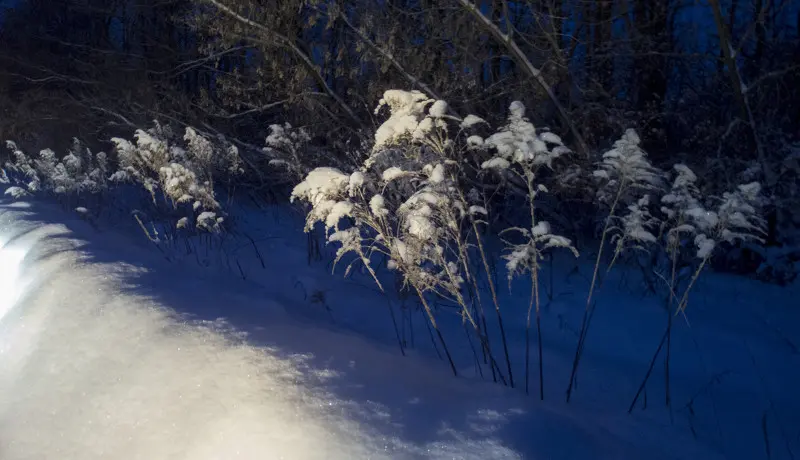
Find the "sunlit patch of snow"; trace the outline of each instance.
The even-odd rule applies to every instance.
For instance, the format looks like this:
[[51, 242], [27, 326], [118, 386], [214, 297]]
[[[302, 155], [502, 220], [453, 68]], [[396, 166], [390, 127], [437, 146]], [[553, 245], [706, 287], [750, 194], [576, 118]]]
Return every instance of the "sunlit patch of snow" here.
[[[126, 290], [126, 277], [134, 268], [121, 263], [88, 263], [72, 238], [46, 238], [62, 232], [63, 226], [16, 222], [26, 234], [24, 245], [36, 253], [36, 261], [26, 262], [24, 275], [35, 270], [38, 280], [22, 296], [3, 305], [14, 305], [13, 313], [0, 321], [0, 459], [10, 460], [55, 458], [69, 460], [117, 459], [121, 460], [316, 459], [519, 458], [514, 452], [492, 441], [471, 441], [447, 432], [433, 442], [409, 442], [399, 434], [382, 435], [371, 425], [389, 422], [395, 412], [381, 403], [362, 404], [329, 394], [320, 384], [339, 377], [337, 371], [313, 368], [309, 353], [282, 354], [277, 348], [253, 346], [224, 320], [189, 321], [175, 314], [166, 304]], [[1, 293], [6, 296], [19, 278], [19, 264], [25, 253], [7, 248], [0, 257], [3, 264]], [[194, 300], [193, 293], [175, 283], [174, 291]]]
[[21, 283], [20, 275], [21, 269], [21, 264], [25, 256], [25, 252], [21, 249], [0, 244], [0, 322], [17, 301], [21, 293], [20, 287]]
[[[0, 253], [0, 296], [4, 313], [14, 305], [15, 313], [0, 320], [0, 458], [7, 460], [38, 458], [85, 459], [324, 459], [391, 458], [359, 425], [332, 409], [327, 395], [307, 389], [295, 364], [266, 350], [237, 343], [242, 339], [220, 332], [220, 324], [190, 324], [179, 320], [164, 307], [146, 298], [123, 293], [115, 272], [123, 268], [81, 263], [78, 254], [60, 247], [49, 250], [46, 261], [29, 268], [48, 273], [21, 299], [16, 289], [25, 252], [5, 246]], [[36, 242], [38, 252], [48, 245], [65, 243]]]

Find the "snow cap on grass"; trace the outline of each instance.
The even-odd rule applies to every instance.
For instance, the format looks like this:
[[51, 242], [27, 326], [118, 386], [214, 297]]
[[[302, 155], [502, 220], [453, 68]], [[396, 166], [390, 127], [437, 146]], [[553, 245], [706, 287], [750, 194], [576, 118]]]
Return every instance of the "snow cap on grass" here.
[[[525, 105], [518, 101], [514, 101], [509, 107], [509, 114], [507, 124], [494, 134], [485, 139], [481, 144], [487, 148], [495, 148], [496, 156], [480, 165], [484, 169], [506, 169], [513, 163], [551, 167], [553, 160], [569, 152], [569, 148], [564, 147], [559, 137], [549, 131], [538, 134], [534, 126], [525, 117]], [[551, 149], [547, 143], [557, 146]]]
[[661, 172], [653, 166], [640, 146], [640, 138], [634, 129], [628, 129], [621, 138], [614, 142], [613, 148], [603, 154], [603, 159], [599, 169], [593, 172], [593, 176], [598, 178], [618, 181], [632, 188], [648, 190], [657, 189], [662, 186], [663, 182]]
[[387, 90], [376, 109], [376, 113], [384, 106], [389, 106], [391, 113], [390, 117], [376, 130], [373, 151], [378, 150], [385, 146], [396, 142], [405, 136], [410, 136], [417, 130], [420, 122], [425, 116], [425, 109], [434, 101], [419, 91]]
[[479, 124], [489, 124], [485, 120], [473, 114], [469, 114], [464, 118], [460, 124], [460, 127], [463, 129], [471, 128]]
[[447, 113], [448, 109], [448, 105], [445, 101], [441, 100], [436, 100], [431, 106], [429, 110], [429, 116], [436, 118], [440, 118], [444, 117]]
[[30, 194], [22, 188], [18, 186], [13, 186], [7, 188], [3, 194], [9, 196], [15, 199], [20, 199]]
[[306, 200], [313, 205], [322, 199], [327, 198], [341, 194], [347, 187], [350, 183], [350, 176], [346, 175], [336, 168], [324, 167], [320, 167], [311, 171], [302, 182], [295, 186], [291, 194], [291, 202], [298, 198]]

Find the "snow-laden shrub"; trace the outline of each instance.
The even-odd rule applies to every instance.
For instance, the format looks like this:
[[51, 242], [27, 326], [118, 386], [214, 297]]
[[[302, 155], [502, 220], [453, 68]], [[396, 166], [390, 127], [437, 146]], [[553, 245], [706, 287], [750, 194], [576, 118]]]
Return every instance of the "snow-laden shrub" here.
[[525, 107], [520, 101], [514, 101], [509, 108], [508, 123], [493, 134], [486, 138], [474, 143], [474, 148], [480, 148], [493, 152], [493, 156], [481, 164], [481, 169], [498, 171], [513, 176], [526, 185], [527, 197], [529, 205], [530, 228], [515, 227], [506, 230], [519, 232], [527, 241], [522, 244], [509, 243], [510, 254], [506, 256], [509, 279], [538, 265], [538, 261], [542, 256], [542, 250], [553, 247], [565, 247], [577, 255], [570, 240], [562, 236], [551, 233], [549, 222], [537, 219], [536, 205], [538, 195], [549, 192], [547, 187], [538, 181], [540, 168], [552, 168], [553, 161], [563, 155], [571, 153], [558, 136], [548, 131], [539, 133], [525, 116]]
[[595, 272], [587, 303], [591, 302], [592, 290], [597, 280], [597, 272], [602, 259], [602, 255], [606, 238], [614, 245], [613, 257], [607, 269], [611, 269], [621, 253], [629, 247], [643, 249], [657, 240], [653, 232], [658, 226], [659, 220], [650, 213], [651, 194], [659, 194], [663, 189], [663, 172], [651, 164], [646, 153], [640, 146], [640, 138], [634, 130], [628, 129], [620, 139], [616, 141], [611, 149], [603, 154], [601, 162], [591, 175], [598, 182], [599, 186], [596, 196], [598, 207], [604, 211], [604, 224], [600, 237], [600, 244], [595, 265]]
[[614, 143], [613, 148], [603, 154], [602, 159], [597, 169], [592, 172], [592, 176], [601, 183], [597, 196], [598, 202], [608, 206], [611, 214], [620, 204], [635, 200], [642, 193], [660, 189], [663, 185], [663, 173], [652, 165], [644, 151], [640, 146], [641, 141], [637, 133], [632, 129], [628, 129], [622, 137]]
[[[457, 291], [463, 280], [459, 274], [459, 268], [450, 258], [457, 250], [450, 245], [452, 235], [460, 231], [460, 221], [468, 215], [468, 207], [455, 179], [457, 164], [448, 157], [452, 147], [447, 135], [445, 123], [440, 118], [398, 106], [396, 91], [389, 91], [386, 96], [405, 117], [400, 126], [392, 116], [387, 122], [389, 126], [396, 125], [391, 130], [379, 128], [376, 134], [376, 148], [360, 169], [349, 174], [334, 168], [316, 168], [292, 191], [292, 198], [308, 202], [312, 207], [307, 217], [307, 230], [320, 221], [330, 233], [328, 239], [342, 244], [337, 260], [349, 252], [355, 252], [372, 273], [371, 253], [380, 252], [390, 257], [390, 265], [404, 274], [406, 281], [422, 292], [437, 291]], [[414, 105], [432, 105], [435, 101], [410, 96], [405, 99]], [[402, 142], [410, 141], [413, 129], [420, 133], [416, 140], [401, 147]], [[343, 227], [341, 221], [347, 217], [352, 221]]]
[[778, 209], [779, 238], [781, 243], [787, 246], [800, 246], [800, 142], [796, 142], [785, 147], [778, 169], [780, 176], [776, 189], [773, 205]]
[[30, 194], [27, 191], [21, 187], [17, 186], [12, 186], [5, 189], [4, 195], [10, 196], [13, 199], [20, 199]]
[[[800, 272], [800, 143], [782, 142], [780, 146], [775, 148], [774, 168], [778, 177], [770, 189], [766, 190], [767, 207], [774, 213], [774, 223], [770, 247], [751, 245], [745, 245], [746, 251], [740, 251], [730, 254], [731, 258], [740, 258], [749, 253], [758, 255], [761, 259], [756, 271], [756, 276], [760, 279], [781, 284], [787, 284], [793, 281]], [[757, 180], [763, 176], [760, 164], [754, 161], [740, 176], [741, 181]], [[734, 259], [729, 265], [740, 262]]]
[[470, 247], [468, 236], [486, 210], [475, 200], [468, 199], [469, 189], [462, 181], [465, 153], [473, 142], [465, 131], [483, 122], [477, 115], [462, 119], [449, 115], [446, 102], [433, 100], [416, 91], [391, 90], [386, 92], [378, 107], [388, 106], [391, 116], [376, 130], [372, 151], [360, 168], [349, 173], [333, 168], [313, 169], [292, 192], [292, 200], [299, 199], [312, 205], [307, 217], [307, 231], [320, 222], [326, 227], [327, 242], [340, 244], [336, 259], [338, 263], [346, 253], [354, 253], [382, 290], [373, 255], [382, 253], [388, 260], [388, 266], [401, 274], [405, 285], [417, 293], [432, 325], [439, 332], [435, 315], [425, 295], [431, 294], [447, 299], [458, 305], [465, 323], [471, 326], [485, 350], [489, 350], [489, 343], [466, 297], [464, 284], [476, 282], [468, 262]]
[[12, 151], [13, 162], [7, 162], [4, 166], [4, 175], [8, 183], [14, 184], [14, 186], [22, 189], [27, 193], [33, 193], [38, 192], [41, 188], [41, 181], [35, 166], [35, 162], [31, 159], [12, 141], [6, 141], [7, 148]]
[[525, 184], [526, 196], [529, 206], [530, 227], [513, 227], [502, 231], [518, 234], [522, 239], [522, 243], [505, 240], [507, 252], [505, 257], [509, 283], [515, 276], [530, 273], [532, 287], [526, 323], [526, 391], [529, 391], [529, 342], [532, 311], [535, 306], [540, 365], [540, 398], [544, 396], [542, 368], [542, 346], [540, 308], [538, 285], [538, 277], [540, 270], [540, 262], [546, 252], [552, 248], [567, 248], [578, 258], [578, 253], [569, 239], [552, 232], [549, 221], [539, 219], [537, 208], [537, 199], [540, 194], [548, 193], [548, 189], [539, 179], [540, 168], [551, 169], [554, 160], [571, 152], [557, 135], [546, 131], [539, 133], [534, 126], [525, 116], [525, 107], [521, 102], [515, 101], [510, 105], [507, 124], [485, 139], [472, 137], [472, 147], [476, 149], [485, 149], [493, 153], [492, 157], [481, 164], [481, 169], [494, 171], [506, 178], [514, 178], [517, 182]]
[[290, 181], [299, 181], [309, 173], [311, 168], [308, 162], [308, 153], [311, 138], [305, 129], [292, 127], [288, 122], [282, 125], [278, 124], [269, 125], [270, 132], [265, 141], [264, 153], [268, 156], [268, 165], [286, 172]]
[[664, 249], [670, 264], [668, 273], [658, 274], [666, 285], [667, 326], [660, 342], [653, 355], [649, 369], [629, 409], [631, 411], [649, 378], [654, 364], [662, 349], [665, 349], [666, 404], [670, 404], [670, 381], [671, 333], [673, 326], [673, 316], [685, 312], [691, 290], [708, 263], [721, 246], [731, 247], [748, 241], [763, 242], [762, 237], [765, 233], [765, 221], [760, 215], [760, 208], [764, 201], [760, 195], [761, 185], [755, 182], [739, 185], [733, 192], [724, 192], [722, 197], [703, 197], [696, 183], [697, 177], [689, 167], [683, 164], [675, 164], [672, 184], [669, 191], [661, 197], [661, 211], [665, 217], [662, 224]]
[[23, 188], [26, 193], [18, 196], [39, 193], [47, 193], [59, 196], [73, 196], [85, 193], [92, 194], [102, 193], [108, 189], [108, 161], [105, 152], [93, 153], [78, 140], [74, 138], [72, 146], [65, 156], [59, 159], [54, 151], [46, 149], [39, 152], [38, 158], [30, 158], [21, 151], [14, 143], [9, 141], [7, 145], [13, 152], [14, 162], [6, 164], [5, 169], [10, 172], [13, 179], [8, 181], [15, 183], [17, 187]]
[[486, 148], [492, 148], [496, 151], [495, 156], [480, 165], [484, 169], [507, 169], [511, 164], [524, 165], [529, 165], [528, 169], [535, 169], [541, 166], [551, 167], [554, 160], [562, 155], [570, 153], [570, 149], [564, 146], [560, 138], [553, 133], [546, 131], [539, 133], [525, 116], [526, 107], [520, 102], [515, 100], [509, 107], [508, 123], [497, 132], [486, 138], [481, 144]]
[[721, 198], [713, 198], [718, 203], [713, 209], [708, 209], [698, 204], [686, 211], [691, 220], [684, 225], [684, 231], [694, 234], [695, 256], [701, 261], [696, 270], [678, 306], [678, 310], [684, 310], [688, 301], [688, 292], [707, 263], [711, 258], [716, 250], [723, 244], [733, 245], [748, 241], [763, 242], [763, 237], [765, 233], [765, 222], [759, 211], [763, 200], [760, 195], [761, 187], [759, 183], [754, 182], [740, 185], [733, 192], [725, 192]]
[[695, 183], [698, 177], [684, 164], [677, 164], [671, 190], [661, 198], [662, 210], [666, 217], [666, 241], [668, 252], [674, 252], [687, 245], [687, 237], [692, 242], [694, 256], [703, 263], [712, 257], [715, 250], [723, 243], [731, 245], [747, 241], [763, 242], [765, 227], [764, 219], [760, 215], [760, 209], [764, 201], [760, 194], [761, 187], [758, 181], [740, 185], [733, 191], [724, 193], [722, 197], [710, 197], [710, 203], [703, 203], [698, 189]]
[[[544, 197], [558, 203], [548, 184], [573, 176], [574, 183], [591, 179], [596, 185], [595, 202], [601, 213], [603, 223], [570, 383], [572, 390], [594, 307], [593, 297], [606, 244], [612, 244], [611, 270], [621, 253], [632, 248], [659, 254], [662, 250], [671, 257], [690, 254], [698, 274], [720, 244], [758, 239], [764, 224], [758, 214], [758, 184], [746, 184], [716, 200], [704, 198], [696, 184], [697, 178], [686, 165], [675, 165], [671, 187], [666, 191], [665, 173], [652, 165], [636, 132], [628, 129], [603, 156], [595, 169], [586, 175], [584, 167], [570, 163], [570, 150], [555, 133], [536, 129], [525, 116], [525, 106], [519, 102], [511, 103], [506, 123], [494, 132], [480, 116], [457, 117], [444, 101], [434, 100], [417, 91], [390, 90], [385, 93], [376, 113], [388, 107], [389, 117], [376, 131], [368, 154], [360, 167], [350, 168], [328, 166], [311, 169], [292, 191], [291, 198], [311, 205], [306, 217], [306, 232], [318, 225], [324, 226], [327, 242], [338, 245], [335, 262], [340, 263], [348, 253], [356, 257], [347, 265], [346, 274], [359, 262], [383, 290], [379, 268], [382, 260], [402, 277], [404, 286], [417, 294], [434, 329], [438, 334], [437, 318], [427, 299], [431, 294], [459, 306], [465, 324], [473, 330], [490, 358], [494, 373], [513, 384], [510, 361], [506, 353], [507, 373], [505, 377], [492, 356], [486, 331], [481, 326], [484, 313], [480, 295], [470, 298], [469, 291], [478, 292], [477, 277], [484, 276], [495, 306], [505, 344], [499, 301], [479, 228], [493, 210], [480, 191], [491, 177], [501, 177], [509, 187], [527, 198], [529, 224], [512, 226], [501, 232], [506, 242], [505, 262], [509, 280], [521, 274], [530, 274], [532, 287], [528, 324], [535, 306], [539, 326], [538, 275], [543, 254], [554, 248], [564, 248], [579, 256], [571, 241], [555, 231], [539, 206]], [[676, 299], [677, 282], [669, 286], [674, 311], [685, 309], [685, 302]], [[283, 151], [298, 153], [290, 136], [282, 136]], [[552, 170], [556, 163], [562, 166], [557, 174]], [[696, 276], [682, 292], [690, 290]], [[286, 126], [272, 133], [286, 133]]]
[[615, 243], [613, 256], [606, 270], [606, 274], [611, 270], [621, 253], [628, 247], [642, 248], [646, 245], [657, 241], [651, 231], [658, 223], [649, 211], [650, 201], [649, 193], [657, 193], [663, 188], [663, 173], [652, 165], [646, 153], [640, 146], [641, 141], [634, 129], [628, 129], [621, 138], [614, 143], [612, 148], [603, 154], [601, 162], [591, 175], [600, 184], [595, 198], [599, 208], [604, 211], [604, 221], [590, 285], [587, 297], [567, 394], [568, 401], [576, 380], [577, 371], [583, 352], [586, 337], [595, 306], [592, 300], [599, 281], [599, 269], [602, 263], [606, 241], [611, 239], [611, 243]]
[[[383, 254], [388, 260], [388, 267], [400, 273], [406, 285], [417, 293], [434, 328], [438, 331], [435, 316], [425, 296], [430, 293], [459, 305], [464, 322], [474, 330], [484, 350], [490, 353], [488, 340], [477, 315], [485, 315], [479, 297], [476, 306], [467, 299], [467, 291], [478, 292], [477, 274], [469, 262], [471, 257], [479, 257], [499, 320], [504, 346], [507, 350], [497, 294], [478, 227], [488, 212], [485, 202], [474, 187], [475, 171], [494, 170], [527, 188], [531, 211], [529, 228], [515, 228], [525, 243], [509, 242], [508, 268], [512, 276], [527, 270], [536, 273], [543, 252], [552, 247], [565, 247], [575, 252], [569, 240], [552, 232], [547, 222], [539, 221], [535, 208], [537, 194], [548, 192], [546, 186], [536, 179], [539, 168], [549, 168], [555, 159], [570, 152], [555, 134], [545, 131], [539, 133], [524, 116], [525, 108], [519, 101], [511, 104], [508, 123], [486, 138], [474, 133], [475, 128], [486, 129], [488, 124], [480, 117], [470, 114], [463, 119], [451, 114], [446, 102], [432, 99], [417, 91], [390, 90], [385, 93], [376, 112], [388, 106], [390, 116], [376, 131], [372, 148], [362, 166], [351, 172], [329, 167], [313, 169], [293, 191], [292, 196], [311, 205], [307, 218], [306, 231], [318, 223], [325, 225], [328, 242], [340, 244], [336, 259], [337, 263], [345, 254], [353, 253], [380, 286], [374, 254]], [[513, 384], [510, 361], [506, 350], [507, 382]], [[492, 357], [493, 371], [505, 378]]]
[[657, 238], [651, 231], [658, 227], [659, 219], [653, 216], [650, 211], [650, 195], [645, 194], [634, 203], [627, 206], [627, 213], [619, 217], [615, 216], [614, 219], [618, 223], [608, 228], [612, 232], [611, 243], [615, 245], [615, 254], [619, 254], [625, 248], [631, 246], [638, 249], [644, 249], [644, 245], [655, 243]]
[[265, 169], [269, 170], [269, 182], [271, 186], [293, 186], [304, 178], [311, 171], [317, 167], [334, 167], [345, 170], [351, 170], [359, 165], [369, 148], [363, 144], [353, 149], [340, 149], [334, 154], [329, 150], [334, 147], [315, 145], [307, 129], [303, 127], [295, 127], [288, 123], [283, 124], [274, 124], [269, 126], [270, 133], [265, 140], [265, 145], [262, 149], [266, 162]]
[[107, 155], [103, 151], [95, 154], [76, 139], [68, 152], [61, 157], [49, 149], [42, 150], [36, 158], [30, 158], [12, 142], [7, 143], [15, 161], [7, 163], [3, 169], [3, 178], [15, 187], [7, 194], [17, 198], [36, 193], [46, 193], [58, 196], [75, 196], [104, 193], [115, 183], [131, 183], [143, 187], [150, 195], [154, 206], [158, 207], [163, 198], [174, 209], [180, 208], [188, 210], [189, 215], [178, 220], [177, 227], [182, 228], [191, 226], [208, 231], [219, 231], [224, 219], [221, 207], [214, 193], [214, 179], [217, 175], [230, 177], [243, 172], [237, 148], [222, 139], [210, 139], [187, 127], [182, 137], [178, 136], [170, 128], [156, 124], [151, 130], [136, 130], [133, 141], [114, 137], [117, 168], [112, 174]]
[[242, 171], [237, 148], [223, 140], [212, 141], [188, 127], [180, 139], [168, 128], [157, 123], [149, 130], [137, 130], [132, 141], [120, 138], [111, 139], [116, 146], [118, 170], [110, 176], [112, 181], [138, 184], [148, 191], [154, 204], [157, 205], [159, 192], [167, 199], [173, 208], [187, 208], [191, 215], [180, 218], [176, 224], [177, 228], [186, 228], [193, 222], [195, 228], [210, 231], [219, 231], [224, 220], [222, 208], [215, 195], [214, 179], [217, 174], [229, 177]]

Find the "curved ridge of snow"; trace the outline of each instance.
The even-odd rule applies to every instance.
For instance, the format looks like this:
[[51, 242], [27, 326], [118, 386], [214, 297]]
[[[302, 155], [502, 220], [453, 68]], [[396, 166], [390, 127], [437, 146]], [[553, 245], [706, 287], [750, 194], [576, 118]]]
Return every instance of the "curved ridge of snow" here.
[[[381, 450], [355, 423], [327, 409], [325, 398], [303, 388], [301, 375], [290, 362], [253, 347], [236, 344], [212, 328], [182, 323], [152, 301], [121, 293], [113, 267], [80, 262], [73, 240], [52, 238], [64, 234], [63, 227], [52, 225], [29, 232], [16, 246], [34, 246], [31, 251], [48, 257], [42, 261], [27, 261], [27, 273], [36, 270], [35, 287], [16, 303], [0, 323], [0, 457], [5, 460], [54, 458], [65, 459], [218, 459], [237, 458], [251, 459], [382, 458]], [[0, 253], [9, 253], [11, 245], [6, 245]]]
[[214, 321], [189, 322], [155, 300], [132, 292], [126, 285], [127, 274], [140, 269], [120, 262], [106, 263], [88, 261], [77, 238], [64, 226], [27, 221], [25, 205], [0, 206], [0, 262], [23, 261], [16, 269], [0, 270], [0, 285], [26, 286], [21, 296], [8, 297], [6, 316], [0, 316], [0, 457], [4, 460], [39, 459], [150, 459], [299, 459], [462, 458], [519, 458], [515, 453], [491, 441], [465, 439], [457, 443], [433, 442], [419, 447], [394, 437], [383, 436], [356, 418], [358, 408], [327, 393], [312, 381], [322, 373], [309, 376], [300, 359], [280, 355], [277, 349], [252, 346]]
[[[221, 277], [214, 271], [182, 272], [179, 264], [164, 264], [157, 252], [138, 249], [135, 242], [111, 232], [95, 231], [79, 216], [37, 204], [30, 211], [25, 203], [5, 204], [0, 200], [0, 373], [0, 459], [128, 460], [287, 459], [483, 459], [552, 458], [575, 459], [664, 458], [727, 458], [714, 447], [664, 423], [607, 410], [605, 405], [567, 408], [557, 403], [543, 403], [490, 382], [452, 378], [445, 365], [412, 355], [405, 358], [343, 328], [333, 329], [294, 316], [299, 305], [287, 289], [296, 271], [312, 289], [316, 278], [292, 265], [293, 250], [272, 254], [264, 273], [266, 285]], [[373, 310], [376, 301], [346, 289], [331, 299], [337, 315], [343, 315], [341, 302]]]

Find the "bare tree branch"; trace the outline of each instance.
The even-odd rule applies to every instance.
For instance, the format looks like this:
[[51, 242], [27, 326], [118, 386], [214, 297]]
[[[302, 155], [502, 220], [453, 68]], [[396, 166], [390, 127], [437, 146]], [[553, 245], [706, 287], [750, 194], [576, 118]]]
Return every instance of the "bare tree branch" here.
[[747, 92], [747, 88], [743, 82], [736, 62], [734, 53], [718, 0], [708, 0], [712, 8], [719, 37], [720, 45], [731, 82], [732, 88], [743, 116], [747, 123], [750, 129], [756, 146], [758, 159], [763, 171], [767, 184], [767, 189], [772, 190], [776, 184], [777, 177], [773, 171], [766, 157], [765, 151], [758, 132], [755, 120], [748, 99]]
[[362, 121], [342, 98], [329, 86], [324, 77], [308, 55], [302, 50], [290, 39], [286, 36], [263, 25], [257, 23], [243, 16], [217, 0], [205, 0], [215, 6], [221, 11], [238, 21], [251, 27], [263, 33], [270, 38], [275, 40], [293, 52], [311, 74], [322, 89], [336, 102], [352, 121], [356, 123], [360, 128], [366, 127]]
[[284, 99], [279, 101], [264, 105], [264, 106], [257, 107], [241, 112], [231, 114], [227, 115], [213, 115], [217, 118], [228, 119], [232, 119], [237, 118], [251, 114], [263, 112], [290, 102], [290, 99]]
[[349, 21], [344, 13], [340, 11], [339, 13], [339, 17], [364, 43], [377, 52], [390, 63], [413, 85], [417, 87], [433, 99], [441, 99], [441, 97], [433, 90], [420, 80], [411, 74], [388, 52], [383, 49], [363, 33]]
[[495, 39], [506, 47], [512, 56], [521, 66], [525, 71], [546, 93], [555, 107], [564, 123], [568, 126], [578, 145], [580, 150], [584, 155], [588, 155], [588, 149], [582, 137], [567, 112], [553, 92], [549, 84], [546, 82], [539, 69], [535, 67], [519, 47], [512, 39], [510, 35], [505, 34], [469, 0], [457, 0], [463, 7], [475, 17], [478, 21]]

